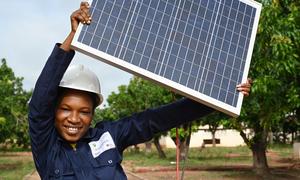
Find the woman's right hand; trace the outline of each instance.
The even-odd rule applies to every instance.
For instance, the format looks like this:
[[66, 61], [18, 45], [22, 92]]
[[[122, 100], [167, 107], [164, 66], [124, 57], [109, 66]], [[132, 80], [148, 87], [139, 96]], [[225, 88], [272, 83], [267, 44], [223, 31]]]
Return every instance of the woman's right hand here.
[[81, 2], [80, 7], [80, 8], [72, 13], [70, 18], [71, 22], [71, 30], [74, 34], [75, 33], [78, 27], [79, 23], [88, 24], [90, 24], [91, 20], [92, 20], [89, 11], [89, 7], [90, 7], [88, 2]]
[[77, 29], [79, 25], [79, 23], [88, 24], [90, 24], [92, 19], [89, 13], [89, 9], [90, 7], [88, 2], [81, 2], [80, 7], [80, 8], [72, 13], [70, 17], [71, 23], [71, 31], [65, 40], [61, 45], [60, 48], [64, 50], [64, 51], [68, 51], [72, 50], [71, 45], [73, 39]]

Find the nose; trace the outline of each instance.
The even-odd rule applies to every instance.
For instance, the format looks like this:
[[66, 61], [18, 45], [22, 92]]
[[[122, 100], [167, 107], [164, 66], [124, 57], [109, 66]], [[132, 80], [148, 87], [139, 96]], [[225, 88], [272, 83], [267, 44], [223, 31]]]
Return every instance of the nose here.
[[71, 112], [73, 113], [70, 113], [68, 117], [68, 121], [71, 123], [76, 123], [80, 122], [79, 113], [75, 112]]

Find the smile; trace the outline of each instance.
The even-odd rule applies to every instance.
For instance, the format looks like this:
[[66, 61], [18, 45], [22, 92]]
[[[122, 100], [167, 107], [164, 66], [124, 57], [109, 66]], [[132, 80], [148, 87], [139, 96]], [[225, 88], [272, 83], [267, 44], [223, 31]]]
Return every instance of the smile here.
[[64, 126], [64, 127], [66, 130], [68, 134], [77, 134], [81, 128], [79, 127], [74, 127]]

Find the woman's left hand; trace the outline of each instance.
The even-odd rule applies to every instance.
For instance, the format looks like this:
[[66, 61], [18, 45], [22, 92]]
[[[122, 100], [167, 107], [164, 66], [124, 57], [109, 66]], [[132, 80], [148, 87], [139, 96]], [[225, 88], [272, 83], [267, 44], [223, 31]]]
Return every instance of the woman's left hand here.
[[237, 85], [237, 90], [241, 92], [241, 94], [242, 92], [244, 96], [249, 96], [251, 90], [251, 86], [253, 81], [249, 78], [248, 78], [246, 82], [247, 83], [244, 83]]

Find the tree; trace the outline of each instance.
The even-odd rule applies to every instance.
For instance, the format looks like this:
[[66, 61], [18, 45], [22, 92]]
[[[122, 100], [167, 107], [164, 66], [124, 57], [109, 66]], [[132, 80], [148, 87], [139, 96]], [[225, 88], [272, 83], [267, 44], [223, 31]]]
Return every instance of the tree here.
[[[198, 124], [195, 120], [194, 122], [189, 122], [182, 125], [178, 127], [177, 126], [178, 130], [179, 150], [179, 159], [184, 161], [187, 160], [190, 143], [191, 136], [193, 132], [197, 132], [198, 130], [199, 125]], [[170, 134], [171, 138], [175, 144], [176, 146], [177, 144], [176, 139], [177, 141], [176, 134], [176, 128], [174, 128], [170, 130]]]
[[204, 117], [199, 120], [199, 123], [204, 126], [204, 125], [208, 125], [209, 127], [209, 129], [208, 129], [212, 134], [212, 146], [215, 147], [216, 145], [216, 141], [215, 134], [219, 127], [225, 123], [226, 125], [226, 119], [227, 121], [229, 117], [223, 113], [219, 112], [214, 112]]
[[[262, 0], [263, 6], [264, 7], [262, 12], [254, 49], [249, 76], [254, 79], [251, 96], [245, 99], [240, 118], [230, 120], [232, 124], [239, 131], [245, 142], [252, 151], [253, 157], [253, 167], [258, 174], [263, 174], [268, 173], [268, 165], [266, 155], [267, 141], [267, 137], [272, 125], [276, 123], [285, 115], [293, 112], [300, 107], [300, 103], [299, 94], [300, 90], [299, 83], [299, 76], [300, 70], [299, 66], [300, 44], [300, 6], [299, 1], [286, 0], [282, 1], [276, 0]], [[250, 129], [254, 132], [250, 137], [245, 133], [244, 129]]]
[[27, 120], [27, 103], [29, 99], [31, 93], [23, 90], [22, 86], [22, 82], [23, 78], [15, 77], [13, 70], [9, 67], [8, 67], [5, 59], [2, 59], [0, 69], [0, 100], [1, 98], [0, 105], [0, 130], [1, 134], [0, 138], [0, 142], [3, 142], [8, 139], [14, 140], [20, 146], [29, 145], [28, 125]]
[[296, 113], [289, 113], [291, 114], [286, 114], [282, 116], [278, 122], [272, 126], [272, 133], [274, 136], [274, 141], [277, 143], [281, 143], [285, 144], [288, 143], [288, 138], [289, 140], [288, 135], [291, 135], [292, 137], [291, 141], [289, 143], [293, 143], [296, 138], [297, 134], [297, 133], [300, 129], [300, 123], [296, 116]]

